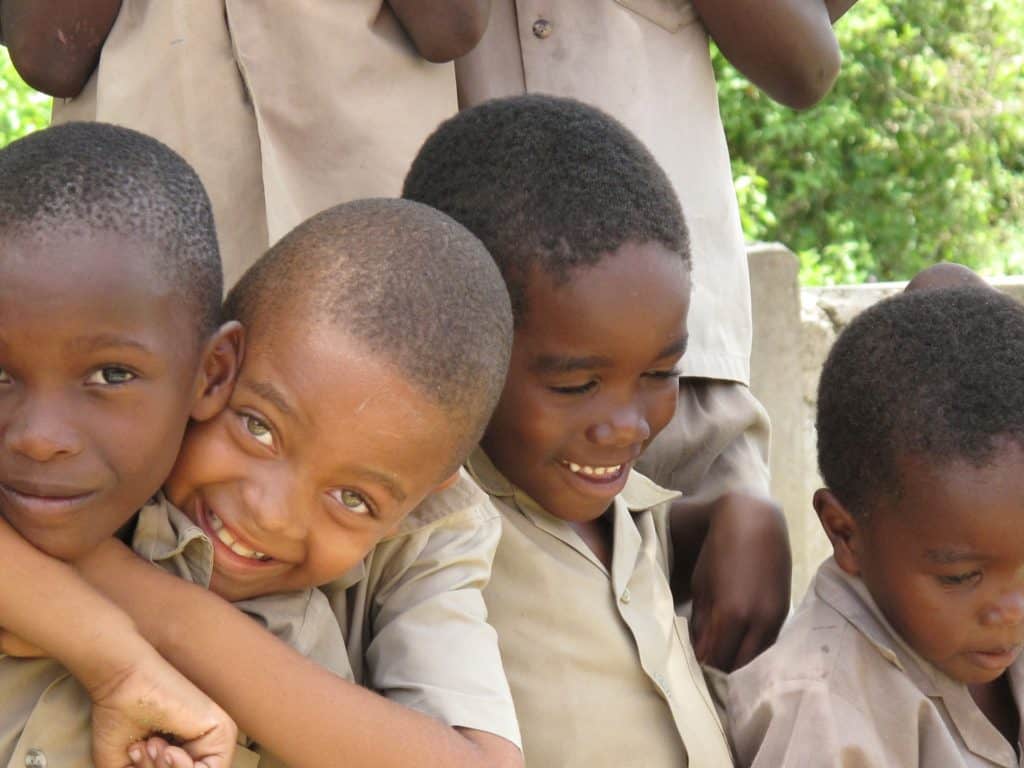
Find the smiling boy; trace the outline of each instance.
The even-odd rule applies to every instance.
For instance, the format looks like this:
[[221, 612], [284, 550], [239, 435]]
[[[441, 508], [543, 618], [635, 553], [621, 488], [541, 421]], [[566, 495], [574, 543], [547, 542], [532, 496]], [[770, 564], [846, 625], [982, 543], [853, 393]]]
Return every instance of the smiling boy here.
[[[246, 352], [233, 393], [223, 412], [187, 431], [178, 461], [164, 487], [168, 503], [152, 505], [141, 514], [134, 546], [146, 557], [232, 601], [288, 642], [288, 648], [219, 599], [136, 561], [114, 541], [80, 564], [84, 572], [125, 607], [158, 649], [214, 696], [261, 746], [261, 766], [280, 759], [291, 767], [321, 765], [327, 753], [350, 765], [521, 765], [517, 724], [496, 643], [481, 596], [500, 531], [499, 514], [459, 466], [476, 443], [501, 392], [511, 341], [511, 309], [501, 276], [481, 243], [453, 220], [421, 204], [398, 200], [367, 200], [330, 208], [294, 229], [247, 273], [226, 300], [225, 313], [246, 327]], [[312, 588], [334, 578], [324, 594]]]
[[[5, 521], [41, 551], [67, 561], [83, 556], [122, 527], [158, 488], [171, 468], [188, 421], [207, 419], [224, 405], [235, 371], [240, 331], [236, 323], [220, 326], [220, 264], [209, 203], [197, 177], [182, 159], [160, 143], [129, 130], [98, 124], [74, 124], [32, 135], [0, 150], [0, 511]], [[0, 765], [22, 765], [49, 759], [56, 765], [79, 765], [71, 750], [75, 733], [89, 732], [90, 700], [99, 688], [78, 665], [69, 664], [89, 688], [89, 694], [56, 661], [24, 661], [0, 655]], [[159, 698], [153, 681], [128, 707], [149, 723], [125, 735], [136, 739], [160, 726], [181, 736], [187, 734], [150, 715], [148, 702]], [[126, 655], [114, 675], [122, 675], [144, 656], [166, 666], [130, 627], [114, 644]], [[123, 627], [131, 622], [110, 619], [112, 608], [86, 594], [82, 600], [104, 612], [83, 617], [80, 609], [62, 619], [74, 626], [96, 620]], [[106, 658], [99, 629], [79, 639], [95, 658]], [[192, 745], [188, 752], [212, 768], [227, 758]], [[29, 601], [38, 589], [33, 582], [4, 582]], [[96, 757], [125, 759], [126, 742], [106, 750], [97, 745]], [[32, 718], [37, 703], [45, 699], [55, 704], [46, 718]], [[17, 573], [23, 555], [3, 564]], [[229, 756], [234, 730], [229, 727], [225, 752]]]
[[943, 269], [914, 286], [920, 290], [884, 300], [858, 316], [837, 340], [821, 373], [817, 418], [819, 466], [827, 487], [814, 494], [814, 505], [835, 553], [822, 565], [804, 602], [772, 650], [729, 678], [730, 727], [741, 764], [767, 767], [1019, 766], [1024, 675], [1020, 653], [1024, 637], [1024, 374], [1024, 306], [987, 287], [924, 290], [965, 276]]
[[[727, 743], [690, 644], [687, 621], [676, 617], [670, 578], [689, 591], [696, 554], [709, 542], [704, 565], [727, 562], [729, 574], [715, 598], [726, 599], [730, 590], [757, 595], [767, 607], [788, 594], [788, 547], [777, 511], [735, 516], [730, 505], [668, 505], [677, 496], [632, 471], [638, 457], [674, 414], [678, 392], [678, 364], [688, 341], [689, 249], [683, 214], [667, 177], [635, 137], [602, 112], [569, 99], [529, 96], [487, 102], [448, 121], [425, 143], [406, 180], [404, 195], [444, 210], [481, 238], [499, 265], [512, 298], [515, 330], [509, 374], [498, 408], [467, 468], [502, 511], [503, 533], [485, 597], [515, 699], [527, 765], [571, 767], [601, 765], [716, 766], [731, 765]], [[755, 620], [747, 640], [756, 652], [772, 633]]]

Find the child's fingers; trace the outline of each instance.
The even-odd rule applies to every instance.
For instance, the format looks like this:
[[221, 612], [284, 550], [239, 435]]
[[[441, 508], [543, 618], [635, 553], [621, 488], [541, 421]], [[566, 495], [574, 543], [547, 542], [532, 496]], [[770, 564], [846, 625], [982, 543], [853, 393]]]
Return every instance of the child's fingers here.
[[157, 768], [158, 764], [156, 759], [159, 755], [159, 747], [150, 744], [148, 740], [131, 745], [128, 751], [129, 757], [132, 761], [132, 768]]
[[159, 768], [193, 768], [197, 765], [184, 749], [177, 747], [169, 747], [162, 753]]

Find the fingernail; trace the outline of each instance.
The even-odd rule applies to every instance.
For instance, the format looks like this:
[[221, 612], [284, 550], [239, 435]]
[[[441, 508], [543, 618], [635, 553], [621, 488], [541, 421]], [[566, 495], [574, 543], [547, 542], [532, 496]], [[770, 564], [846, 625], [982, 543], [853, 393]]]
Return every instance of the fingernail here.
[[173, 766], [174, 761], [172, 757], [169, 753], [165, 753], [164, 758], [164, 763], [168, 766]]
[[136, 747], [129, 750], [129, 756], [132, 762], [136, 763], [140, 761], [142, 757], [142, 753], [140, 749]]
[[158, 750], [156, 744], [149, 744], [147, 747], [147, 752], [151, 760], [156, 760], [158, 755]]

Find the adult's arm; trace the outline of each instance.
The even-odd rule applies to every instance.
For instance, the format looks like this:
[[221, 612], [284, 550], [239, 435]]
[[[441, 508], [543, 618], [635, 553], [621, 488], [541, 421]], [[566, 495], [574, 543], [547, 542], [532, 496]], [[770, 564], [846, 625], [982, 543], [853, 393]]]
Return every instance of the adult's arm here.
[[328, 768], [332, 766], [390, 768], [418, 766], [522, 768], [522, 758], [515, 744], [481, 731], [455, 729], [333, 675], [288, 647], [226, 602], [207, 591], [173, 577], [137, 559], [125, 546], [111, 539], [78, 564], [88, 581], [126, 610], [150, 642], [183, 673], [213, 697], [235, 718], [242, 730], [294, 768]]
[[857, 0], [692, 0], [712, 38], [731, 63], [774, 100], [795, 109], [806, 109], [818, 102], [830, 89], [839, 72], [841, 61], [839, 46], [832, 29], [832, 23], [845, 13]]
[[447, 62], [466, 54], [476, 46], [485, 32], [490, 11], [491, 0], [388, 0], [389, 5], [415, 45], [421, 56], [432, 62]]
[[731, 671], [746, 664], [774, 642], [789, 609], [792, 562], [785, 520], [780, 509], [769, 500], [732, 491], [708, 503], [675, 502], [670, 513], [670, 530], [673, 548], [672, 587], [677, 602], [693, 598], [692, 626], [694, 649], [698, 659], [724, 671]]
[[21, 77], [33, 88], [56, 97], [72, 97], [78, 95], [96, 67], [102, 46], [119, 13], [122, 0], [0, 0], [0, 35], [8, 47], [12, 62]]

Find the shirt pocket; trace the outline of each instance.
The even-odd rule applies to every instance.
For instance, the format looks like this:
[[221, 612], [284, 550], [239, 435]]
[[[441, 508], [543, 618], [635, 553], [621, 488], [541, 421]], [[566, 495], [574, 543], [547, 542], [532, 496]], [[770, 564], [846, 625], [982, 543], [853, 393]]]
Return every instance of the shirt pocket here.
[[697, 20], [698, 16], [690, 0], [616, 0], [617, 3], [638, 14], [668, 31], [674, 33]]

